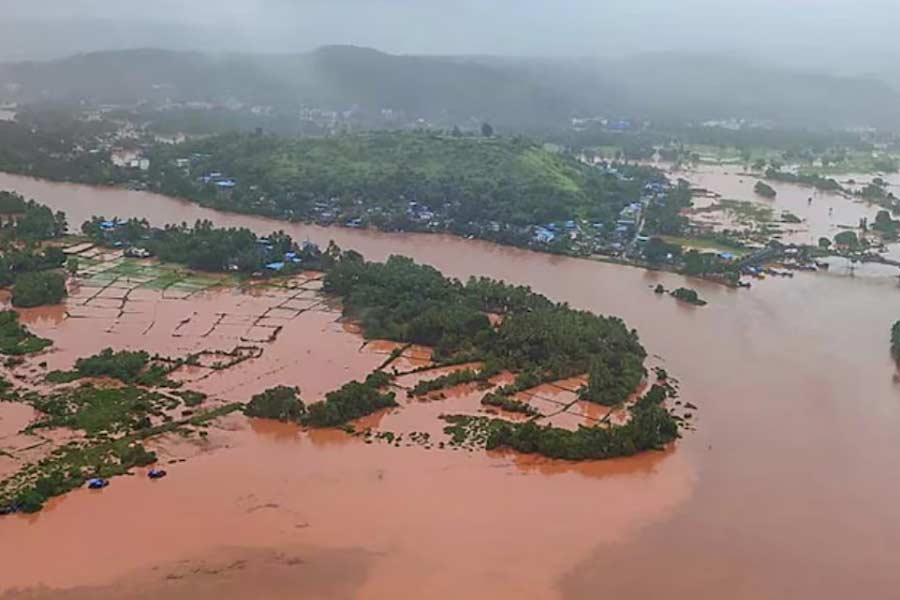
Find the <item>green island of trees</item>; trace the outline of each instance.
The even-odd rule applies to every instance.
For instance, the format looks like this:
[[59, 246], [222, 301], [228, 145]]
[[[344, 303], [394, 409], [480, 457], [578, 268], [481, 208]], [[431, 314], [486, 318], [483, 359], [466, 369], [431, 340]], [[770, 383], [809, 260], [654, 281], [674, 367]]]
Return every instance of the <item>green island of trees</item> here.
[[[418, 383], [409, 394], [419, 395], [470, 382], [483, 382], [503, 370], [517, 374], [514, 382], [487, 393], [482, 401], [485, 405], [536, 416], [535, 409], [512, 397], [517, 393], [547, 382], [587, 373], [588, 382], [580, 391], [580, 398], [610, 406], [622, 405], [634, 394], [646, 374], [643, 364], [647, 354], [634, 331], [627, 329], [621, 320], [571, 309], [565, 304], [556, 304], [524, 287], [518, 287], [483, 278], [462, 282], [444, 277], [439, 271], [402, 257], [391, 257], [384, 263], [367, 262], [357, 252], [331, 249], [324, 279], [324, 291], [341, 297], [344, 315], [360, 323], [366, 337], [432, 346], [437, 365], [480, 361], [482, 368], [469, 368]], [[337, 426], [386, 407], [395, 406], [394, 394], [381, 391], [390, 384], [391, 375], [377, 370], [362, 383], [353, 381], [326, 396], [325, 402], [304, 406], [296, 390], [276, 388], [253, 398], [245, 411], [250, 415], [280, 419], [317, 427]], [[637, 404], [640, 417], [629, 427], [638, 432], [651, 425], [659, 431], [650, 436], [655, 442], [677, 436], [677, 422], [661, 405], [661, 398], [652, 410], [640, 400]], [[496, 327], [488, 318], [488, 312], [504, 316]], [[586, 453], [592, 456], [610, 455], [606, 449]], [[649, 444], [636, 443], [635, 448], [648, 448]]]
[[[479, 360], [485, 366], [478, 373], [470, 369], [418, 384], [412, 393], [419, 394], [471, 381], [481, 381], [503, 369], [517, 374], [515, 381], [486, 395], [486, 404], [523, 412], [522, 404], [511, 397], [516, 393], [544, 383], [586, 373], [589, 380], [580, 392], [582, 399], [612, 406], [623, 404], [636, 390], [647, 373], [643, 365], [646, 353], [633, 330], [628, 330], [621, 320], [574, 310], [563, 304], [556, 304], [524, 287], [511, 286], [489, 279], [470, 279], [466, 284], [444, 277], [431, 267], [419, 265], [406, 258], [392, 257], [385, 263], [368, 263], [356, 252], [339, 253], [326, 271], [324, 290], [342, 297], [344, 314], [360, 322], [366, 337], [427, 345], [435, 348], [435, 361], [451, 363]], [[666, 421], [664, 431], [677, 433], [677, 424], [663, 407], [657, 406], [652, 419], [636, 421], [635, 428]], [[486, 313], [501, 314], [503, 318], [498, 326], [491, 325]]]
[[756, 194], [766, 198], [775, 198], [777, 194], [776, 190], [766, 183], [762, 181], [758, 181], [754, 187], [754, 191]]
[[280, 386], [265, 391], [252, 397], [244, 411], [247, 416], [291, 422], [318, 428], [337, 427], [382, 409], [397, 406], [394, 393], [382, 391], [390, 384], [392, 377], [388, 374], [381, 371], [375, 371], [368, 376], [364, 382], [352, 381], [345, 384], [339, 389], [326, 394], [325, 400], [307, 405], [300, 398], [300, 391], [296, 388]]
[[178, 385], [167, 378], [168, 374], [184, 361], [154, 360], [147, 351], [115, 351], [109, 347], [95, 355], [77, 359], [73, 371], [54, 371], [47, 374], [47, 380], [53, 383], [65, 383], [88, 377], [108, 377], [126, 384], [134, 384], [151, 387], [175, 387]]
[[704, 306], [708, 303], [701, 299], [698, 293], [693, 289], [681, 287], [671, 292], [671, 295], [678, 300], [690, 304], [697, 306]]
[[300, 399], [300, 391], [297, 387], [279, 386], [269, 389], [259, 394], [254, 395], [244, 408], [244, 412], [248, 417], [276, 420], [284, 422], [299, 422], [305, 413], [305, 406]]
[[770, 168], [764, 173], [767, 180], [777, 181], [812, 187], [822, 191], [835, 192], [844, 192], [843, 187], [835, 179], [822, 176], [818, 174], [794, 173], [782, 171], [778, 169]]
[[603, 427], [580, 427], [575, 431], [546, 425], [542, 426], [531, 420], [519, 423], [485, 417], [458, 415], [450, 415], [443, 418], [449, 423], [444, 432], [451, 436], [451, 445], [469, 445], [489, 450], [508, 449], [530, 454], [536, 453], [550, 458], [576, 461], [606, 459], [632, 455], [643, 451], [659, 449], [678, 437], [678, 423], [662, 405], [670, 392], [666, 385], [657, 385], [629, 408], [631, 418], [626, 424]]

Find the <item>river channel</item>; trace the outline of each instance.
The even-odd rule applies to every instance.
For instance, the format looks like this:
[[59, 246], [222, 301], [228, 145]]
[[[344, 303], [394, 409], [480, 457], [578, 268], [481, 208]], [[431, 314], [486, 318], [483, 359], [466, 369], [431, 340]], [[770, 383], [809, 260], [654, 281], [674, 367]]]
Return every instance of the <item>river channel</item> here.
[[[310, 435], [287, 426], [229, 417], [214, 435], [220, 447], [173, 466], [166, 481], [150, 482], [143, 477], [121, 478], [100, 494], [83, 490], [53, 501], [42, 514], [0, 520], [0, 598], [363, 598], [730, 598], [894, 598], [900, 586], [900, 484], [895, 477], [900, 441], [900, 389], [888, 346], [889, 327], [900, 317], [900, 287], [894, 273], [852, 278], [839, 273], [799, 273], [792, 279], [767, 279], [744, 291], [619, 265], [549, 255], [439, 235], [393, 234], [292, 224], [256, 217], [221, 213], [153, 194], [46, 182], [0, 173], [0, 186], [65, 212], [74, 226], [93, 215], [145, 218], [157, 225], [208, 218], [219, 226], [245, 226], [263, 234], [281, 228], [296, 238], [325, 244], [330, 240], [377, 260], [401, 253], [460, 278], [481, 274], [521, 284], [580, 309], [619, 316], [638, 331], [650, 354], [680, 381], [682, 398], [698, 406], [695, 425], [671, 450], [622, 460], [576, 465], [503, 454], [465, 453], [371, 445], [337, 432]], [[690, 284], [710, 305], [698, 309], [652, 293], [657, 282], [669, 288]], [[36, 326], [65, 338], [70, 319], [34, 318]], [[316, 350], [315, 338], [296, 342], [303, 352]], [[316, 367], [301, 373], [315, 389]], [[97, 330], [94, 345], [103, 346], [105, 333]]]

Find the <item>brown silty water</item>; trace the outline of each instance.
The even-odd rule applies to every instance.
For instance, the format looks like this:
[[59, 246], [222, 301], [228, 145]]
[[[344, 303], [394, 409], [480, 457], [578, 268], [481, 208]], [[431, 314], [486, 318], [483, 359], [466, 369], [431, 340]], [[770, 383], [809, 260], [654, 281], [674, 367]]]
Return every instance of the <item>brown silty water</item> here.
[[[28, 588], [7, 597], [152, 598], [252, 598], [261, 589], [267, 597], [596, 598], [598, 595], [650, 598], [844, 598], [850, 594], [891, 599], [900, 585], [900, 490], [891, 475], [900, 443], [900, 393], [888, 347], [889, 326], [900, 317], [900, 299], [896, 277], [800, 273], [793, 280], [767, 279], [749, 290], [734, 290], [670, 274], [521, 251], [446, 236], [392, 234], [292, 225], [261, 218], [222, 214], [148, 194], [63, 186], [3, 175], [0, 184], [68, 212], [73, 223], [93, 214], [145, 216], [155, 223], [210, 218], [219, 225], [244, 225], [261, 232], [282, 228], [297, 239], [332, 240], [378, 261], [396, 252], [433, 265], [452, 276], [487, 275], [530, 286], [575, 307], [621, 316], [639, 333], [655, 360], [680, 380], [682, 398], [699, 406], [695, 429], [668, 451], [628, 459], [576, 465], [511, 455], [365, 443], [365, 439], [327, 430], [311, 435], [289, 426], [226, 418], [210, 436], [214, 452], [172, 443], [171, 457], [191, 453], [191, 460], [169, 466], [170, 477], [154, 483], [143, 477], [118, 478], [109, 489], [94, 493], [83, 489], [51, 503], [43, 514], [0, 520], [0, 589]], [[306, 330], [316, 355], [324, 332], [349, 335], [346, 353], [335, 353], [334, 367], [306, 370], [299, 336], [286, 335], [283, 364], [296, 364], [270, 380], [297, 385], [313, 394], [355, 374], [363, 374], [383, 357], [359, 357], [359, 339], [332, 321]], [[80, 330], [75, 319], [32, 326], [60, 340], [59, 360], [104, 345], [97, 328]], [[652, 294], [653, 285], [694, 287], [710, 304], [700, 309]], [[378, 416], [387, 429], [420, 408], [403, 400], [401, 409]], [[226, 396], [248, 394], [257, 384], [236, 380], [215, 389]], [[440, 409], [439, 401], [422, 402], [426, 414]], [[353, 356], [349, 370], [336, 357]], [[462, 391], [451, 403], [471, 402]]]
[[[774, 199], [768, 199], [760, 196], [754, 192], [754, 187], [760, 178], [749, 173], [742, 173], [738, 167], [703, 165], [693, 169], [672, 171], [671, 176], [687, 179], [694, 186], [712, 192], [722, 199], [752, 202], [772, 209], [772, 217], [776, 222], [780, 219], [783, 212], [790, 212], [804, 221], [798, 224], [782, 223], [778, 225], [783, 231], [781, 238], [786, 243], [816, 244], [821, 237], [833, 238], [836, 234], [848, 228], [856, 229], [863, 218], [872, 223], [880, 207], [857, 199], [848, 198], [840, 194], [820, 191], [810, 187], [771, 181], [766, 182], [778, 193]], [[738, 224], [730, 221], [721, 212], [698, 216], [699, 221], [730, 228], [743, 228]], [[707, 207], [716, 203], [716, 198], [697, 198], [694, 203], [697, 208]]]

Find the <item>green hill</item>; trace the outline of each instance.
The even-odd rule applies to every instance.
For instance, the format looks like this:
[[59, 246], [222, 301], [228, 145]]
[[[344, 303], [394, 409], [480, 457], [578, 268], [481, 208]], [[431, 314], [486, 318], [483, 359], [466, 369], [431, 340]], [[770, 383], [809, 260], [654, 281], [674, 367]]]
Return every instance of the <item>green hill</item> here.
[[[385, 229], [419, 229], [427, 227], [482, 235], [487, 227], [499, 228], [511, 235], [528, 236], [527, 226], [574, 219], [612, 222], [623, 206], [639, 197], [641, 180], [626, 181], [582, 164], [572, 158], [549, 151], [525, 138], [485, 138], [442, 136], [431, 134], [381, 132], [328, 138], [286, 138], [226, 135], [164, 149], [154, 163], [169, 166], [179, 157], [197, 156], [186, 180], [180, 170], [171, 169], [160, 174], [164, 192], [185, 195], [222, 208], [301, 219], [342, 221], [355, 219]], [[226, 195], [216, 191], [214, 185], [203, 186], [199, 178], [212, 172], [236, 180], [236, 187]]]

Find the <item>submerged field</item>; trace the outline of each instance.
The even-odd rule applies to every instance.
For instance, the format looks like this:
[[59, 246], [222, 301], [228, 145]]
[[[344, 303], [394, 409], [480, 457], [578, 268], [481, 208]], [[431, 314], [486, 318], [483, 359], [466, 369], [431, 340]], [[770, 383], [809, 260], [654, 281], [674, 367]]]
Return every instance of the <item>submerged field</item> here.
[[[580, 393], [590, 385], [587, 373], [555, 380], [551, 377], [522, 385], [514, 373], [498, 371], [492, 376], [474, 377], [486, 365], [435, 359], [432, 348], [361, 337], [359, 326], [343, 317], [338, 299], [321, 293], [323, 273], [315, 272], [267, 280], [237, 280], [234, 276], [204, 274], [146, 259], [124, 258], [120, 252], [91, 247], [73, 247], [69, 253], [79, 259], [79, 274], [72, 279], [70, 295], [63, 306], [23, 311], [22, 318], [34, 333], [54, 341], [51, 349], [23, 361], [7, 362], [2, 372], [12, 386], [6, 393], [0, 438], [1, 494], [11, 499], [36, 485], [44, 499], [80, 485], [88, 475], [114, 475], [156, 462], [143, 446], [156, 447], [165, 456], [168, 440], [175, 435], [201, 451], [217, 448], [227, 436], [210, 434], [255, 395], [279, 386], [300, 388], [305, 403], [317, 401], [351, 380], [361, 380], [377, 369], [394, 377], [390, 387], [400, 404], [345, 424], [343, 435], [372, 443], [450, 451], [483, 451], [491, 430], [505, 423], [531, 423], [576, 433], [583, 427], [615, 430], [630, 422], [638, 394], [607, 408], [585, 400]], [[119, 381], [79, 373], [84, 357], [99, 356], [102, 349], [147, 353], [145, 374], [117, 375]], [[68, 479], [42, 485], [42, 477], [69, 472]], [[497, 402], [491, 406], [483, 399], [496, 394]], [[500, 328], [504, 319], [496, 317], [491, 327]], [[674, 391], [672, 379], [660, 382]]]

